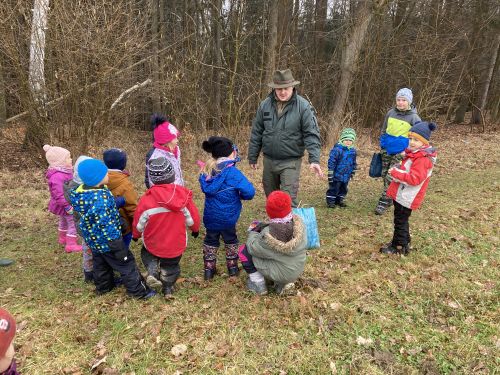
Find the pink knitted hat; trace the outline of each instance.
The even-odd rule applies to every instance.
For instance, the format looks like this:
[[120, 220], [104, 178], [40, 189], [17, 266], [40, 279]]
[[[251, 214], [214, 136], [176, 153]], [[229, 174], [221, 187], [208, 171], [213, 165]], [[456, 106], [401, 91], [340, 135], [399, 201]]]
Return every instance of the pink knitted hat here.
[[176, 127], [172, 124], [168, 122], [164, 122], [155, 128], [153, 132], [154, 136], [154, 143], [159, 145], [163, 145], [167, 143], [180, 136], [180, 133]]
[[51, 167], [67, 167], [66, 161], [70, 156], [70, 151], [64, 148], [55, 146], [45, 145], [42, 147], [46, 154], [47, 161]]

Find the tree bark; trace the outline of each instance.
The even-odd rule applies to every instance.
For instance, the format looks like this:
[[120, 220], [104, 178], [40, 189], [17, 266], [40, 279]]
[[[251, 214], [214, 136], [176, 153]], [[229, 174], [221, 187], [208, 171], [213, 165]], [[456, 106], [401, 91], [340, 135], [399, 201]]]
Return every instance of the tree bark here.
[[158, 28], [159, 10], [159, 0], [150, 0], [151, 29], [151, 35], [153, 55], [151, 59], [151, 70], [153, 85], [152, 96], [152, 100], [153, 112], [161, 113], [161, 104], [160, 83], [159, 62], [158, 58], [159, 42], [159, 32]]
[[267, 56], [265, 68], [265, 78], [264, 83], [265, 85], [262, 89], [263, 96], [269, 92], [269, 88], [267, 87], [267, 83], [271, 81], [274, 70], [276, 70], [276, 52], [277, 42], [278, 20], [278, 5], [279, 5], [277, 0], [272, 0], [274, 1], [270, 1], [269, 7], [268, 32], [268, 41], [267, 46], [264, 46], [264, 50], [267, 50]]
[[500, 34], [497, 34], [491, 50], [491, 54], [488, 66], [483, 79], [480, 92], [479, 91], [480, 96], [478, 102], [477, 108], [473, 108], [471, 123], [476, 124], [480, 124], [482, 120], [482, 113], [484, 117], [484, 112], [486, 108], [487, 99], [490, 86], [492, 80], [493, 74], [497, 59], [500, 45]]
[[213, 70], [214, 92], [213, 103], [215, 122], [216, 128], [220, 127], [222, 121], [221, 100], [221, 77], [222, 55], [221, 57], [222, 49], [222, 32], [221, 21], [222, 0], [213, 0], [212, 5], [212, 24], [213, 46], [214, 65]]
[[6, 125], [7, 114], [6, 111], [6, 90], [4, 77], [3, 72], [3, 67], [1, 57], [0, 59], [0, 129]]
[[387, 4], [387, 0], [379, 0], [375, 1], [367, 0], [362, 0], [360, 4], [359, 12], [356, 16], [351, 33], [347, 36], [345, 48], [343, 52], [341, 64], [341, 77], [337, 93], [333, 107], [332, 115], [332, 119], [330, 127], [330, 137], [335, 137], [341, 126], [352, 80], [357, 70], [357, 63], [369, 25], [373, 17], [375, 11], [380, 9]]
[[49, 7], [49, 0], [34, 0], [32, 24], [30, 47], [29, 72], [29, 84], [32, 95], [38, 106], [43, 107], [46, 99], [44, 68], [45, 50], [45, 41], [46, 43], [45, 33], [47, 28], [47, 24]]

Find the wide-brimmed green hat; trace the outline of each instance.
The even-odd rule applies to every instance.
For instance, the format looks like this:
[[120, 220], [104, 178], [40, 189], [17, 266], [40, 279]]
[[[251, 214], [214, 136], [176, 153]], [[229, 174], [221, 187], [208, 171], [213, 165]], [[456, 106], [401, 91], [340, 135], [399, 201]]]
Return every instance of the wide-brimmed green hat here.
[[290, 69], [285, 69], [287, 70], [277, 70], [273, 73], [272, 82], [268, 83], [268, 86], [272, 88], [286, 88], [295, 86], [300, 84], [300, 82], [295, 80]]

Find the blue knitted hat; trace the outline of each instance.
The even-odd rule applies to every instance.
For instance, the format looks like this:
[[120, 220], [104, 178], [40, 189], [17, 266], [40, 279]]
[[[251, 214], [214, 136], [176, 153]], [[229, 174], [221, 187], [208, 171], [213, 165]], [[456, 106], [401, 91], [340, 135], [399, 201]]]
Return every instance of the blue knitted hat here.
[[408, 101], [408, 102], [410, 105], [413, 101], [413, 94], [410, 88], [402, 88], [397, 92], [396, 96], [396, 100], [398, 98], [403, 98]]
[[100, 182], [104, 179], [108, 172], [108, 168], [106, 166], [102, 161], [95, 159], [88, 159], [81, 162], [78, 166], [78, 175], [84, 184], [88, 186], [98, 186]]
[[105, 164], [109, 169], [124, 170], [126, 167], [127, 160], [127, 156], [126, 152], [120, 149], [116, 148], [110, 148], [112, 149], [105, 150], [103, 154], [103, 160]]
[[414, 124], [411, 128], [408, 133], [408, 137], [413, 137], [419, 140], [425, 144], [429, 144], [429, 140], [431, 135], [431, 132], [435, 130], [437, 127], [435, 123], [423, 121], [421, 121]]

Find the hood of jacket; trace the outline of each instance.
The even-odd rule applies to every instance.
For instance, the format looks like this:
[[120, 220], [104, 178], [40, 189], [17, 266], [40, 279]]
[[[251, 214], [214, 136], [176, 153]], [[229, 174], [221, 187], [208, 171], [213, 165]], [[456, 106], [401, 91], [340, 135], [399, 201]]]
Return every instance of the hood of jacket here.
[[192, 192], [187, 189], [175, 184], [162, 184], [158, 185], [153, 185], [150, 189], [146, 191], [144, 195], [153, 199], [157, 202], [160, 207], [163, 207], [171, 211], [179, 211], [183, 209], [187, 205], [188, 201], [192, 196]]
[[415, 159], [423, 157], [428, 157], [434, 165], [437, 159], [437, 152], [435, 148], [429, 145], [430, 146], [425, 146], [413, 151], [414, 150], [407, 149], [405, 150], [406, 156], [407, 157], [411, 159]]
[[70, 169], [66, 170], [68, 171], [52, 168], [48, 168], [46, 172], [46, 178], [49, 179], [56, 174], [61, 174], [62, 179], [66, 179], [70, 175], [72, 179], [72, 173]]
[[205, 174], [200, 175], [200, 183], [202, 191], [206, 194], [214, 195], [220, 190], [224, 183], [227, 175], [229, 173], [230, 169], [236, 162], [236, 160], [229, 160], [222, 163], [218, 164], [218, 167], [221, 168], [221, 171], [207, 179], [207, 175]]
[[283, 242], [278, 240], [270, 235], [268, 227], [264, 229], [265, 231], [263, 238], [264, 241], [271, 249], [284, 254], [289, 254], [295, 251], [306, 235], [305, 228], [304, 224], [302, 220], [299, 216], [294, 214], [293, 217], [294, 226], [293, 229], [293, 236], [291, 240], [287, 242]]
[[109, 173], [109, 180], [107, 185], [110, 190], [113, 190], [122, 184], [124, 180], [126, 180], [130, 175], [129, 173], [125, 171], [113, 170], [109, 170], [108, 175]]

